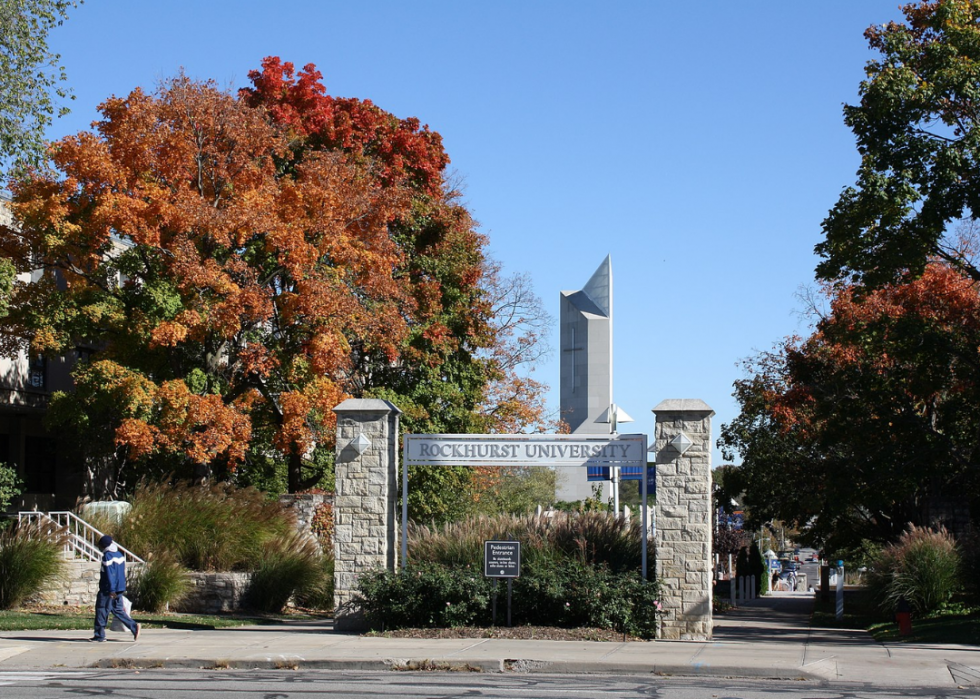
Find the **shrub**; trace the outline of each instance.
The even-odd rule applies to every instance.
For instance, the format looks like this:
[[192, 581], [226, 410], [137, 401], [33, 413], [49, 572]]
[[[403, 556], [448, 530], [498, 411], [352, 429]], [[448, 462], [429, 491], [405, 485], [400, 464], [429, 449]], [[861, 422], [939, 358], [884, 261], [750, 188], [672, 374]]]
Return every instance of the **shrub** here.
[[615, 573], [604, 566], [591, 566], [578, 561], [542, 561], [526, 570], [514, 583], [514, 623], [534, 625], [569, 627], [590, 627], [615, 630], [648, 638], [655, 636], [660, 609], [659, 600], [661, 588], [655, 581], [644, 581], [638, 571]]
[[17, 495], [21, 494], [23, 487], [23, 481], [18, 477], [16, 468], [0, 462], [0, 511], [4, 510], [13, 500]]
[[9, 609], [17, 606], [26, 598], [35, 593], [45, 584], [62, 573], [65, 531], [50, 523], [34, 523], [21, 525], [0, 534], [0, 609]]
[[254, 569], [246, 596], [247, 604], [255, 610], [270, 613], [280, 613], [296, 591], [309, 589], [322, 577], [321, 558], [314, 540], [294, 532], [290, 532], [266, 543], [262, 557]]
[[192, 587], [186, 570], [171, 556], [163, 554], [147, 561], [128, 584], [127, 594], [133, 602], [135, 608], [150, 612], [159, 612], [164, 610], [170, 605], [176, 604], [186, 597]]
[[959, 572], [960, 556], [952, 537], [945, 529], [931, 530], [910, 525], [909, 530], [900, 537], [899, 541], [884, 548], [870, 572], [870, 583], [880, 608], [887, 613], [893, 612], [899, 601], [904, 598], [915, 613], [927, 613], [942, 607], [962, 588]]
[[118, 530], [116, 538], [142, 557], [169, 555], [190, 570], [215, 571], [250, 570], [263, 559], [266, 542], [294, 531], [293, 516], [277, 502], [269, 500], [260, 492], [251, 488], [239, 488], [227, 483], [204, 485], [189, 483], [144, 485], [137, 489], [132, 500], [132, 509]]
[[452, 567], [430, 562], [413, 562], [407, 568], [395, 571], [377, 570], [362, 574], [358, 580], [359, 592], [354, 601], [364, 612], [367, 624], [376, 629], [455, 627], [489, 622], [490, 581], [482, 576], [482, 572], [471, 567]]
[[311, 531], [318, 542], [323, 552], [332, 552], [333, 548], [333, 539], [335, 528], [333, 508], [332, 503], [322, 502], [316, 505], [310, 524]]

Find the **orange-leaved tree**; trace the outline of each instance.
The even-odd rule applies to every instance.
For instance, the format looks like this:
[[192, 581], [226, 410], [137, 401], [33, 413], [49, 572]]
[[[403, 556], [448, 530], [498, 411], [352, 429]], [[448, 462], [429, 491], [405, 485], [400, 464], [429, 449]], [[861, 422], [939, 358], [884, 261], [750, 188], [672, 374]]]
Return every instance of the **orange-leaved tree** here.
[[[51, 150], [55, 171], [35, 173], [13, 184], [16, 226], [0, 229], [0, 250], [33, 280], [14, 289], [0, 342], [8, 355], [27, 345], [33, 355], [77, 354], [76, 392], [53, 397], [49, 421], [84, 455], [90, 495], [116, 494], [124, 482], [125, 465], [139, 462], [144, 473], [236, 474], [245, 484], [274, 485], [264, 473], [285, 463], [288, 489], [295, 492], [317, 480], [332, 448], [333, 407], [346, 396], [389, 398], [403, 409], [407, 429], [442, 432], [508, 429], [541, 421], [541, 385], [519, 381], [507, 359], [516, 325], [493, 317], [501, 309], [499, 275], [484, 259], [484, 238], [442, 174], [448, 161], [438, 135], [414, 120], [401, 120], [365, 101], [328, 98], [312, 65], [295, 78], [291, 65], [267, 58], [262, 73], [251, 74], [255, 88], [232, 95], [180, 75], [149, 95], [140, 90], [105, 102], [95, 131], [62, 139]], [[516, 406], [522, 391], [532, 409], [498, 409], [494, 395]], [[449, 502], [456, 496], [437, 481], [428, 489]], [[447, 474], [457, 488], [466, 486], [466, 474]], [[415, 488], [418, 497], [436, 502], [424, 488]]]
[[[400, 273], [410, 280], [409, 291], [417, 308], [398, 362], [379, 361], [376, 355], [356, 351], [355, 379], [364, 393], [391, 400], [403, 410], [402, 423], [411, 432], [512, 432], [543, 428], [548, 423], [543, 397], [547, 388], [524, 372], [540, 358], [549, 321], [525, 277], [507, 277], [484, 254], [484, 241], [446, 170], [449, 160], [439, 135], [414, 118], [400, 119], [365, 100], [328, 96], [319, 71], [311, 64], [297, 71], [292, 63], [270, 56], [249, 76], [253, 86], [240, 92], [249, 105], [266, 108], [274, 122], [284, 127], [289, 139], [288, 168], [317, 153], [341, 152], [356, 162], [370, 162], [381, 186], [402, 186], [410, 192], [411, 208], [398, 214], [389, 227], [404, 256]], [[417, 468], [411, 472], [410, 511], [422, 519], [444, 519], [461, 514], [470, 503], [458, 493], [476, 486], [467, 469]]]
[[53, 413], [81, 428], [87, 420], [85, 399], [110, 390], [123, 397], [110, 404], [115, 452], [109, 466], [88, 485], [94, 495], [115, 492], [124, 460], [171, 457], [171, 463], [196, 465], [200, 471], [235, 470], [261, 437], [260, 449], [287, 460], [290, 490], [302, 487], [301, 459], [329, 436], [333, 407], [351, 390], [352, 346], [384, 363], [398, 358], [416, 307], [407, 277], [395, 275], [405, 257], [387, 227], [411, 202], [403, 186], [379, 186], [370, 159], [358, 163], [337, 153], [314, 153], [285, 169], [289, 137], [262, 112], [211, 85], [179, 76], [149, 95], [140, 90], [104, 102], [95, 132], [68, 137], [53, 145], [52, 160], [60, 175], [40, 172], [13, 184], [16, 225], [0, 231], [0, 246], [21, 272], [33, 272], [34, 282], [15, 287], [3, 326], [4, 348], [9, 354], [25, 344], [38, 356], [76, 352], [93, 358], [80, 366], [80, 377], [95, 370], [114, 381], [89, 383], [80, 396], [56, 395]]

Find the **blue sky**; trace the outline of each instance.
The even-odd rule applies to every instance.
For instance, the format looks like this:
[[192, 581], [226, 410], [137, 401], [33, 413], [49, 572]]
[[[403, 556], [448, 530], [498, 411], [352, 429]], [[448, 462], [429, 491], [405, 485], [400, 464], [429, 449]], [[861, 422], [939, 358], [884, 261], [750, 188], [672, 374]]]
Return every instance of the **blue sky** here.
[[[287, 3], [88, 0], [50, 37], [53, 50], [60, 52], [76, 97], [71, 115], [56, 122], [48, 135], [53, 138], [88, 128], [101, 101], [174, 75], [179, 70], [237, 89], [265, 55], [319, 67], [329, 94], [369, 99], [400, 117], [416, 116], [442, 134], [452, 165], [465, 181], [465, 200], [489, 238], [491, 254], [511, 273], [528, 272], [546, 308], [557, 320], [559, 291], [581, 288], [608, 253], [614, 266], [614, 400], [637, 420], [620, 430], [653, 433], [652, 408], [664, 398], [702, 398], [715, 410], [714, 431], [738, 415], [731, 384], [743, 374], [737, 363], [790, 334], [808, 332], [797, 292], [812, 283], [821, 223], [843, 186], [852, 183], [858, 160], [853, 138], [842, 122], [841, 106], [855, 101], [869, 53], [862, 32], [870, 25], [900, 19], [897, 0], [708, 2], [497, 0], [481, 2], [297, 1]], [[553, 387], [549, 402], [557, 410], [558, 361], [556, 324], [551, 358], [534, 375]]]

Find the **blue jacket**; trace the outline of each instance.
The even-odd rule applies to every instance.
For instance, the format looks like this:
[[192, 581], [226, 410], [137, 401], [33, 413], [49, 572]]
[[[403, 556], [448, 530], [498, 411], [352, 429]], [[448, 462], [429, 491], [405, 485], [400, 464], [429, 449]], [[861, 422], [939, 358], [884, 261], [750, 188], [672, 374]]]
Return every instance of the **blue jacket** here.
[[99, 584], [99, 591], [103, 593], [118, 593], [125, 592], [126, 588], [125, 557], [118, 549], [114, 542], [103, 553]]

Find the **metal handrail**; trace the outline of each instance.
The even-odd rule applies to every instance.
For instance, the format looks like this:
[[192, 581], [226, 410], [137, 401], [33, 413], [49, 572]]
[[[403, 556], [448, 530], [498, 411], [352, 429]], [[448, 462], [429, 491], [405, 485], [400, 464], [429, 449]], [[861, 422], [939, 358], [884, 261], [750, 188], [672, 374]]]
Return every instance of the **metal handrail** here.
[[[78, 557], [97, 562], [102, 560], [102, 552], [96, 543], [104, 534], [70, 511], [58, 511], [48, 512], [30, 511], [18, 513], [18, 522], [36, 520], [41, 521], [48, 520], [67, 531], [65, 550], [67, 557]], [[117, 543], [120, 552], [124, 554], [127, 562], [136, 563], [145, 563], [143, 559]]]

